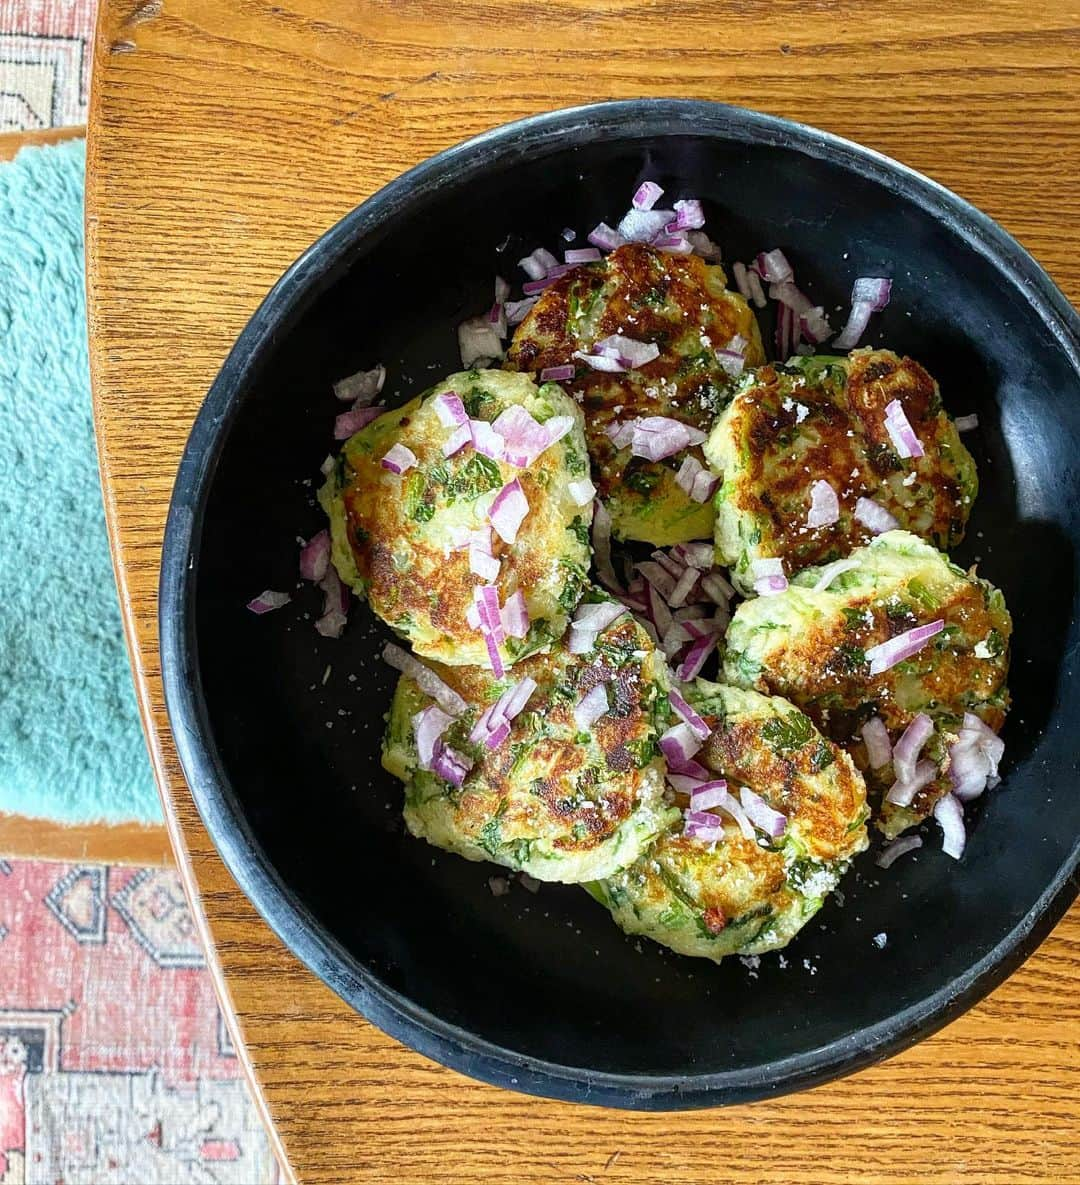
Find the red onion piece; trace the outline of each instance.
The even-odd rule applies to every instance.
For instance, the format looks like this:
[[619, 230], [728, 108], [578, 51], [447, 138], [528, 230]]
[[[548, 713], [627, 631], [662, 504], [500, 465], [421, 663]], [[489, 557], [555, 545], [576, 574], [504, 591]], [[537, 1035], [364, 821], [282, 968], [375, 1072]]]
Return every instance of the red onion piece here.
[[673, 690], [669, 692], [669, 703], [675, 712], [691, 729], [700, 739], [706, 740], [712, 731], [705, 721], [687, 702], [677, 691]]
[[757, 308], [765, 308], [767, 303], [766, 296], [760, 278], [755, 270], [748, 270], [747, 275], [747, 282], [750, 292], [752, 301]]
[[832, 334], [832, 328], [822, 306], [816, 306], [799, 315], [799, 327], [802, 334], [807, 340], [815, 345], [825, 342]]
[[411, 721], [421, 769], [431, 770], [436, 756], [437, 744], [446, 729], [455, 719], [434, 704], [430, 704], [412, 716]]
[[883, 310], [888, 304], [891, 292], [891, 280], [880, 278], [860, 278], [855, 281], [852, 292], [852, 306], [848, 320], [840, 334], [833, 343], [837, 349], [850, 349], [857, 344], [865, 330], [872, 312]]
[[699, 783], [696, 779], [687, 779], [679, 775], [674, 775], [680, 782], [693, 781], [694, 785], [690, 793], [690, 813], [696, 813], [705, 811], [724, 805], [728, 799], [727, 782], [722, 779], [717, 779]]
[[672, 773], [679, 775], [696, 779], [699, 783], [708, 781], [712, 775], [708, 770], [695, 760], [682, 760], [676, 756], [668, 755], [667, 759], [669, 780]]
[[700, 200], [691, 198], [678, 200], [673, 204], [676, 216], [673, 222], [668, 224], [665, 229], [669, 232], [685, 230], [699, 229], [705, 225], [705, 215]]
[[626, 614], [627, 610], [623, 604], [612, 601], [603, 601], [595, 603], [580, 604], [576, 610], [571, 625], [572, 630], [580, 630], [596, 634], [609, 628], [613, 623]]
[[311, 538], [301, 550], [299, 560], [299, 570], [303, 579], [314, 582], [321, 580], [325, 574], [330, 559], [331, 543], [328, 530], [324, 529]]
[[668, 254], [681, 255], [688, 255], [693, 253], [693, 246], [684, 231], [673, 233], [664, 233], [653, 239], [652, 244], [655, 248]]
[[596, 493], [595, 486], [589, 477], [568, 482], [567, 490], [573, 503], [577, 506], [585, 506], [592, 501]]
[[288, 593], [268, 589], [259, 594], [256, 598], [247, 603], [246, 608], [256, 615], [262, 615], [282, 607], [291, 601], [291, 597]]
[[489, 582], [497, 580], [500, 572], [500, 561], [493, 555], [492, 548], [491, 528], [487, 527], [470, 532], [469, 549], [469, 563], [470, 571]]
[[740, 802], [750, 822], [773, 838], [779, 838], [787, 831], [787, 819], [783, 814], [769, 807], [761, 796], [744, 786], [740, 790]]
[[[700, 462], [691, 455], [686, 455], [675, 477], [676, 483], [688, 496], [692, 497], [694, 491], [696, 478], [705, 471]], [[706, 499], [696, 499], [701, 502]]]
[[722, 259], [722, 249], [701, 229], [692, 229], [686, 232], [686, 237], [690, 244], [694, 253], [708, 262], [719, 263]]
[[701, 778], [685, 774], [672, 773], [669, 767], [666, 777], [671, 786], [679, 792], [690, 796], [706, 784]]
[[443, 392], [434, 398], [432, 403], [440, 422], [444, 427], [453, 428], [467, 424], [469, 418], [459, 395], [454, 392]]
[[955, 417], [954, 422], [956, 429], [959, 433], [964, 433], [978, 428], [979, 424], [979, 419], [977, 414], [972, 413], [967, 415]]
[[631, 443], [631, 453], [653, 461], [661, 460], [686, 448], [704, 442], [706, 434], [700, 430], [669, 417], [656, 416], [639, 418], [633, 421], [633, 433]]
[[775, 352], [778, 360], [784, 361], [793, 353], [794, 339], [793, 333], [794, 323], [794, 313], [787, 305], [781, 305], [778, 309], [774, 341]]
[[712, 568], [715, 561], [715, 549], [713, 544], [700, 541], [695, 541], [676, 545], [672, 550], [672, 554], [679, 562], [703, 572], [709, 572]]
[[468, 706], [465, 700], [444, 682], [427, 666], [396, 644], [389, 643], [384, 647], [382, 658], [388, 664], [411, 678], [424, 693], [433, 699], [446, 711], [455, 717], [464, 712]]
[[564, 258], [567, 265], [576, 265], [584, 263], [599, 261], [601, 257], [600, 251], [594, 246], [592, 247], [567, 250], [564, 254]]
[[861, 496], [857, 499], [854, 514], [854, 518], [875, 536], [899, 527], [899, 522], [887, 509], [872, 499]]
[[835, 490], [826, 480], [818, 479], [813, 482], [810, 488], [811, 498], [811, 505], [807, 518], [807, 527], [814, 529], [834, 524], [839, 520], [840, 512], [839, 500]]
[[496, 275], [494, 279], [494, 301], [498, 304], [504, 304], [506, 301], [511, 289], [510, 285], [505, 279], [500, 276]]
[[518, 639], [526, 637], [529, 629], [530, 620], [524, 593], [519, 589], [507, 599], [501, 610], [501, 622], [503, 630], [507, 636]]
[[921, 458], [924, 454], [924, 450], [907, 417], [899, 400], [894, 400], [886, 406], [885, 426], [896, 451], [901, 458]]
[[356, 409], [371, 403], [382, 390], [385, 382], [386, 372], [385, 367], [380, 364], [371, 369], [359, 371], [333, 383], [333, 393], [338, 400], [345, 402], [352, 402]]
[[499, 339], [505, 339], [508, 331], [504, 304], [498, 303], [494, 303], [489, 310], [487, 317], [488, 323], [494, 330]]
[[705, 575], [702, 579], [702, 590], [708, 598], [718, 605], [725, 606], [735, 594], [734, 588], [724, 577], [720, 572], [714, 570]]
[[696, 640], [690, 647], [681, 664], [676, 671], [676, 676], [680, 682], [689, 682], [699, 674], [711, 652], [715, 649], [717, 642], [716, 634], [711, 634]]
[[691, 568], [687, 568], [681, 575], [677, 581], [668, 602], [670, 607], [674, 609], [684, 605], [699, 579], [699, 573]]
[[587, 730], [602, 716], [608, 711], [608, 704], [607, 693], [603, 684], [597, 684], [576, 704], [573, 710], [574, 721], [579, 730], [583, 731]]
[[870, 768], [874, 770], [882, 769], [889, 764], [892, 759], [892, 749], [888, 731], [884, 723], [879, 717], [875, 716], [869, 720], [862, 726], [861, 733], [867, 752]]
[[593, 354], [618, 359], [627, 369], [635, 369], [647, 364], [659, 356], [660, 350], [656, 343], [639, 341], [616, 333], [597, 341], [592, 348]]
[[790, 281], [784, 281], [771, 284], [768, 291], [769, 297], [792, 310], [796, 319], [810, 313], [814, 307], [812, 301]]
[[793, 277], [793, 269], [781, 249], [775, 249], [771, 251], [759, 253], [756, 258], [753, 267], [761, 278], [770, 282], [781, 282], [790, 281]]
[[632, 207], [638, 210], [647, 211], [652, 209], [665, 191], [659, 185], [652, 181], [645, 181], [638, 188], [632, 198]]
[[673, 577], [665, 565], [654, 561], [642, 561], [635, 565], [635, 569], [643, 576], [649, 585], [657, 590], [661, 596], [665, 598], [669, 597], [674, 589], [677, 577]]
[[749, 301], [752, 295], [748, 281], [747, 268], [745, 264], [739, 261], [735, 261], [732, 266], [734, 277], [738, 291], [745, 299]]
[[911, 721], [893, 748], [892, 758], [893, 768], [897, 781], [907, 783], [914, 779], [916, 764], [923, 748], [934, 732], [934, 724], [930, 717], [923, 713], [918, 713]]
[[529, 512], [529, 505], [519, 480], [515, 478], [500, 490], [491, 504], [488, 514], [491, 525], [507, 545], [515, 543], [520, 526]]
[[538, 280], [545, 276], [551, 268], [557, 266], [558, 259], [543, 247], [538, 247], [527, 256], [518, 261], [519, 265], [532, 280]]
[[915, 654], [934, 636], [944, 628], [944, 620], [940, 619], [931, 623], [924, 624], [870, 648], [865, 651], [866, 658], [870, 661], [870, 677], [880, 674]]
[[660, 639], [660, 646], [666, 658], [670, 661], [686, 643], [693, 639], [682, 623], [675, 621], [670, 628]]
[[593, 370], [609, 373], [624, 373], [630, 369], [620, 358], [597, 355], [577, 350], [571, 356], [584, 362]]
[[751, 574], [754, 578], [753, 585], [756, 592], [762, 596], [769, 596], [778, 594], [786, 590], [788, 583], [783, 571], [783, 561], [778, 558], [759, 558], [751, 562]]
[[417, 464], [417, 459], [412, 450], [399, 442], [394, 444], [383, 457], [381, 461], [381, 466], [397, 475], [403, 474]]
[[529, 281], [522, 285], [522, 292], [527, 296], [536, 296], [554, 283], [557, 277], [551, 276], [547, 276], [541, 279]]
[[453, 431], [444, 443], [441, 450], [444, 457], [448, 457], [454, 455], [466, 444], [471, 442], [473, 438], [471, 424], [467, 423], [461, 425]]
[[381, 405], [373, 407], [363, 407], [355, 408], [339, 415], [335, 418], [333, 435], [335, 440], [343, 440], [347, 439], [366, 426], [384, 412], [385, 408]]
[[534, 296], [520, 301], [512, 301], [506, 302], [504, 307], [508, 325], [516, 325], [521, 323], [537, 302], [538, 298]]
[[496, 749], [504, 742], [510, 731], [510, 724], [524, 709], [529, 699], [537, 687], [536, 681], [529, 677], [525, 677], [509, 688], [480, 715], [469, 735], [470, 743], [483, 744], [490, 749]]
[[502, 436], [494, 429], [494, 425], [486, 421], [477, 419], [470, 419], [469, 424], [470, 434], [473, 446], [476, 451], [494, 460], [503, 460], [505, 452], [505, 442]]
[[899, 837], [884, 847], [876, 858], [875, 863], [883, 869], [889, 868], [898, 858], [911, 851], [921, 848], [923, 839], [917, 835], [906, 835]]
[[620, 233], [603, 222], [601, 222], [589, 232], [587, 238], [589, 242], [603, 250], [611, 251], [625, 244], [626, 240]]
[[905, 781], [896, 780], [886, 794], [886, 801], [894, 805], [905, 807], [910, 806], [918, 792], [934, 780], [938, 772], [936, 764], [928, 759], [921, 759], [917, 763], [911, 777]]
[[550, 381], [553, 382], [561, 382], [573, 379], [576, 371], [575, 365], [570, 364], [556, 366], [545, 368], [541, 370], [539, 378], [541, 383]]
[[519, 468], [527, 468], [548, 448], [572, 430], [574, 423], [572, 417], [565, 415], [552, 417], [541, 425], [521, 404], [512, 404], [501, 412], [491, 425], [492, 430], [503, 440], [503, 454], [508, 462]]
[[701, 742], [690, 725], [684, 722], [669, 728], [658, 740], [659, 746], [665, 757], [677, 764], [690, 761], [701, 747]]
[[483, 315], [463, 321], [458, 327], [458, 340], [462, 366], [466, 369], [470, 369], [477, 365], [485, 365], [504, 356], [501, 338], [495, 327]]
[[346, 615], [349, 601], [349, 591], [340, 580], [338, 573], [331, 562], [318, 585], [324, 592], [323, 614], [315, 623], [315, 630], [326, 638], [339, 638], [347, 621]]
[[962, 857], [966, 844], [967, 837], [964, 822], [963, 806], [951, 793], [942, 798], [935, 804], [933, 812], [943, 834], [942, 850], [947, 855], [958, 861]]
[[654, 586], [650, 584], [646, 587], [647, 616], [654, 626], [657, 636], [663, 636], [671, 628], [673, 621], [671, 611]]
[[592, 527], [592, 539], [597, 576], [601, 583], [611, 591], [617, 593], [622, 593], [624, 589], [615, 572], [611, 558], [611, 542], [612, 522], [609, 513], [601, 500], [597, 499], [595, 503]]
[[817, 593], [827, 590], [834, 580], [843, 573], [858, 568], [859, 564], [857, 560], [851, 558], [847, 558], [831, 562], [823, 568], [818, 578], [812, 587], [811, 591]]
[[714, 844], [723, 837], [723, 827], [719, 818], [713, 814], [704, 813], [686, 817], [683, 833], [685, 837], [699, 840], [706, 843]]
[[716, 350], [716, 359], [721, 368], [732, 377], [737, 377], [742, 374], [745, 366], [745, 357], [742, 352], [730, 349]]
[[433, 770], [441, 777], [455, 786], [460, 787], [473, 764], [472, 760], [457, 752], [440, 741], [437, 745], [436, 752], [433, 762]]

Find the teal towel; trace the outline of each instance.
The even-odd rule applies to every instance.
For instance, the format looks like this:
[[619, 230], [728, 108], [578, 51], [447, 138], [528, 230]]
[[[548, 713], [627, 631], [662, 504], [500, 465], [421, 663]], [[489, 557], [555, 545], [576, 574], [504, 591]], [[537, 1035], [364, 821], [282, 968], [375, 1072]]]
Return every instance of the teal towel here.
[[23, 149], [13, 162], [0, 164], [0, 810], [72, 823], [97, 821], [160, 820], [160, 808], [139, 723], [106, 536], [93, 430], [87, 356], [84, 280], [83, 194], [85, 143], [73, 140], [53, 147]]

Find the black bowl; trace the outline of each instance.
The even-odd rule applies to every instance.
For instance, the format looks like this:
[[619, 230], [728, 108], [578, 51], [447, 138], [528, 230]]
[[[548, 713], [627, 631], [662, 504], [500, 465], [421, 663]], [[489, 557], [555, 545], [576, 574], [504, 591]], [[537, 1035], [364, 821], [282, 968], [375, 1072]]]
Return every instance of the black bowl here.
[[[560, 1098], [642, 1109], [696, 1107], [746, 1100], [823, 1081], [902, 1049], [946, 1023], [993, 988], [1033, 950], [1077, 893], [1078, 833], [1077, 551], [1080, 519], [1080, 320], [1035, 261], [991, 220], [932, 182], [871, 151], [784, 120], [704, 102], [638, 101], [556, 112], [497, 129], [420, 165], [353, 211], [292, 265], [244, 330], [204, 403], [180, 466], [165, 540], [160, 619], [166, 697], [181, 759], [201, 815], [233, 875], [280, 937], [331, 988], [381, 1028], [434, 1059], [490, 1082]], [[733, 958], [717, 968], [623, 936], [584, 891], [562, 885], [493, 898], [486, 881], [494, 869], [446, 855], [402, 833], [399, 786], [379, 767], [379, 737], [394, 678], [377, 657], [386, 632], [360, 607], [340, 641], [321, 640], [311, 628], [320, 597], [307, 587], [283, 611], [257, 618], [243, 607], [261, 588], [295, 588], [297, 539], [320, 528], [312, 481], [330, 446], [333, 379], [385, 360], [392, 399], [412, 394], [459, 367], [454, 326], [489, 303], [494, 271], [520, 279], [513, 262], [537, 244], [559, 245], [559, 230], [618, 218], [642, 178], [706, 201], [709, 228], [732, 260], [779, 244], [794, 257], [801, 282], [830, 309], [846, 304], [855, 275], [893, 275], [893, 301], [866, 338], [919, 357], [939, 379], [949, 409], [981, 419], [971, 438], [983, 485], [960, 562], [980, 561], [980, 571], [1005, 589], [1016, 624], [1005, 783], [969, 811], [971, 841], [959, 865], [941, 854], [932, 824], [922, 852], [881, 873], [867, 854], [824, 910], [785, 953], [766, 957], [755, 971]]]

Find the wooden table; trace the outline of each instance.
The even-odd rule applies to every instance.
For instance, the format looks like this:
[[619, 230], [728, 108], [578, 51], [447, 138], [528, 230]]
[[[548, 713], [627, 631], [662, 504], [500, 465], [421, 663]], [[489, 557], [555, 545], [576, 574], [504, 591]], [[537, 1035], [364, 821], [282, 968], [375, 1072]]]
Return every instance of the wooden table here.
[[1075, 302], [1080, 294], [1080, 8], [1077, 3], [779, 0], [575, 3], [570, 0], [233, 0], [103, 1], [99, 25], [91, 112], [87, 215], [92, 364], [107, 511], [144, 714], [182, 869], [253, 1071], [297, 1177], [306, 1182], [586, 1182], [893, 1183], [1080, 1181], [1078, 1040], [1080, 1015], [1080, 909], [1074, 909], [1029, 963], [985, 1002], [931, 1040], [875, 1069], [796, 1097], [705, 1114], [634, 1115], [577, 1108], [500, 1092], [422, 1060], [358, 1019], [283, 948], [232, 883], [199, 822], [176, 761], [162, 706], [155, 620], [159, 548], [174, 469], [195, 411], [237, 333], [282, 268], [349, 208], [418, 160], [475, 132], [527, 113], [585, 101], [650, 94], [721, 99], [805, 120], [870, 145], [934, 176], [996, 217], [1035, 253]]

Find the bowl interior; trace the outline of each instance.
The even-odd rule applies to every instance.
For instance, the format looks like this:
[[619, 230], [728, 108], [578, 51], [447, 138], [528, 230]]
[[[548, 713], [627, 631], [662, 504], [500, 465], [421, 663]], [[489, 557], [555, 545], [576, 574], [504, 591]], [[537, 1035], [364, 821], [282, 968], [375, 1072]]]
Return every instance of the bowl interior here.
[[[458, 155], [434, 178], [398, 191], [310, 253], [311, 283], [297, 282], [262, 311], [263, 329], [242, 366], [224, 374], [215, 391], [229, 406], [200, 489], [184, 630], [226, 801], [291, 898], [340, 948], [316, 969], [351, 1000], [362, 1003], [365, 972], [410, 1010], [421, 1009], [477, 1041], [565, 1069], [571, 1078], [623, 1075], [621, 1090], [660, 1076], [690, 1092], [711, 1075], [777, 1087], [777, 1064], [841, 1049], [852, 1063], [877, 1043], [910, 1038], [944, 1018], [947, 998], [968, 989], [974, 969], [1022, 924], [1072, 857], [1080, 824], [1075, 726], [1080, 709], [1069, 656], [1076, 653], [1076, 546], [1080, 492], [1080, 382], [1067, 336], [1048, 324], [1023, 281], [976, 246], [977, 231], [947, 206], [934, 209], [932, 188], [880, 180], [881, 167], [755, 129], [661, 133], [650, 121], [576, 129]], [[360, 605], [341, 640], [322, 640], [313, 629], [321, 594], [305, 586], [285, 609], [258, 619], [243, 607], [261, 588], [295, 589], [297, 542], [323, 525], [313, 498], [331, 441], [334, 379], [382, 360], [391, 402], [403, 400], [459, 366], [454, 326], [488, 305], [495, 272], [521, 283], [515, 261], [540, 243], [557, 251], [565, 225], [583, 234], [602, 218], [614, 224], [642, 178], [657, 179], [671, 197], [700, 196], [727, 261], [780, 245], [794, 261], [800, 284], [842, 324], [855, 275], [892, 275], [893, 301], [864, 340], [915, 355], [939, 380], [950, 412], [978, 412], [981, 427], [967, 438], [978, 463], [982, 488], [959, 559], [1004, 588], [1016, 625], [1005, 783], [968, 812], [971, 837], [961, 865], [942, 856], [933, 824], [924, 850], [882, 873], [865, 854], [835, 897], [783, 955], [713, 966], [622, 935], [583, 890], [559, 885], [495, 898], [486, 884], [495, 867], [468, 863], [406, 836], [400, 818], [401, 787], [379, 766], [380, 737], [394, 677], [377, 657], [388, 632]], [[234, 826], [212, 809], [212, 829]]]

